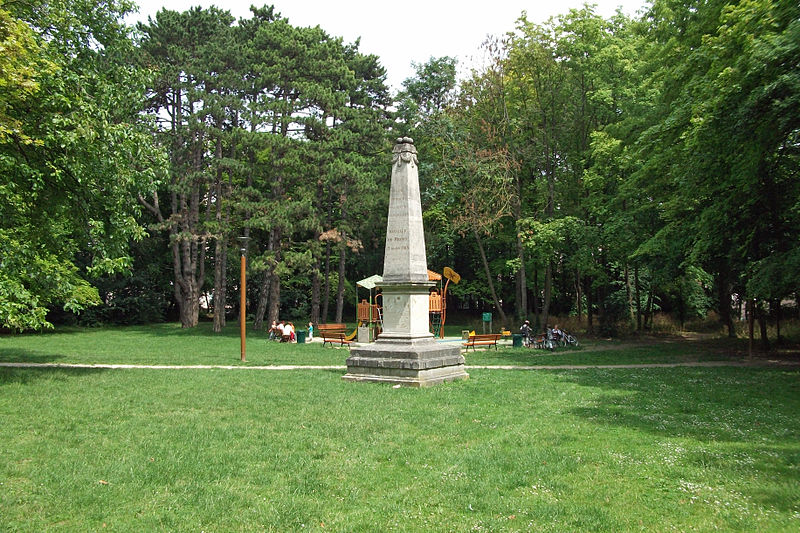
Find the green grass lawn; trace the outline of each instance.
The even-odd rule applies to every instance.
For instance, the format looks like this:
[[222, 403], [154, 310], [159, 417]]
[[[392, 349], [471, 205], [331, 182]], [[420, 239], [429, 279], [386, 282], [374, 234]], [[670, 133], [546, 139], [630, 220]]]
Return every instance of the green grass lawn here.
[[[0, 362], [95, 363], [178, 365], [344, 365], [348, 349], [323, 348], [320, 343], [294, 345], [271, 342], [264, 333], [247, 330], [247, 363], [241, 363], [239, 329], [234, 323], [218, 334], [213, 333], [211, 323], [202, 323], [195, 329], [182, 329], [177, 323], [113, 328], [59, 328], [54, 331], [37, 334], [15, 335], [0, 335]], [[467, 365], [539, 365], [656, 363], [715, 360], [728, 360], [733, 356], [708, 349], [705, 345], [687, 342], [672, 342], [649, 345], [633, 345], [607, 341], [586, 341], [578, 348], [561, 348], [553, 352], [523, 348], [513, 349], [508, 340], [498, 349], [470, 351], [466, 355]]]
[[[582, 531], [679, 530], [798, 531], [800, 519], [800, 371], [775, 368], [679, 368], [512, 371], [473, 369], [468, 380], [425, 389], [396, 389], [386, 385], [343, 382], [340, 370], [251, 371], [203, 370], [0, 369], [0, 530], [237, 531]], [[12, 359], [63, 362], [133, 362], [226, 364], [238, 360], [238, 340], [232, 331], [222, 336], [158, 327], [0, 337], [0, 362]], [[313, 346], [289, 346], [265, 342], [261, 361], [254, 347], [247, 351], [253, 364], [297, 362], [299, 358], [343, 364], [347, 351]], [[618, 346], [619, 355], [642, 363], [659, 357], [657, 346], [643, 352]], [[507, 348], [507, 352], [480, 352], [467, 359], [540, 358]], [[590, 347], [552, 357], [589, 357]], [[686, 357], [668, 346], [661, 357]], [[111, 338], [117, 349], [95, 347]]]

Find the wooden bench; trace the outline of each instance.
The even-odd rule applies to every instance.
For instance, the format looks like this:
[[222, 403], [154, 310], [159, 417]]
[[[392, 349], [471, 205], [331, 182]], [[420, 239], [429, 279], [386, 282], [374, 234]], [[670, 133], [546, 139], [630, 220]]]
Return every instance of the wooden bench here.
[[468, 351], [469, 346], [473, 347], [473, 352], [476, 345], [483, 346], [494, 346], [497, 351], [497, 341], [501, 338], [501, 334], [476, 334], [469, 337], [463, 345]]
[[323, 341], [323, 347], [326, 343], [330, 343], [332, 347], [334, 342], [339, 343], [341, 346], [348, 345], [352, 342], [347, 339], [346, 324], [332, 323], [334, 324], [319, 324], [317, 328], [319, 335]]
[[341, 346], [350, 345], [352, 341], [346, 339], [347, 335], [346, 333], [322, 333], [323, 347], [326, 343], [330, 343], [332, 347], [334, 343], [339, 343]]

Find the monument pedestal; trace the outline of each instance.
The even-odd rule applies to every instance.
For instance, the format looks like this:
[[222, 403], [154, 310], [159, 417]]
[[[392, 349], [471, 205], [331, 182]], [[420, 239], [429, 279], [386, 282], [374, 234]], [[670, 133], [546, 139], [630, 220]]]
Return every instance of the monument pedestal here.
[[428, 327], [428, 289], [433, 284], [426, 282], [391, 282], [383, 284], [384, 322], [386, 328], [375, 343], [352, 345], [347, 362], [347, 374], [342, 377], [348, 381], [366, 381], [398, 384], [415, 387], [432, 386], [443, 382], [469, 378], [464, 366], [465, 361], [459, 344], [447, 344], [436, 342]]
[[469, 378], [464, 366], [465, 359], [460, 352], [460, 345], [449, 345], [438, 343], [432, 338], [411, 340], [386, 338], [380, 335], [379, 340], [372, 344], [352, 347], [347, 362], [347, 374], [342, 377], [348, 381], [365, 381], [398, 384], [415, 387], [432, 386], [443, 382]]

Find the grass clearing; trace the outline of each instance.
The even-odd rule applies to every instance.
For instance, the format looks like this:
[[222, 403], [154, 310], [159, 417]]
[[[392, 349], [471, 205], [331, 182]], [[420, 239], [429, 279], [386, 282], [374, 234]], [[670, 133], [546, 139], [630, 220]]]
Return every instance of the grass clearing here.
[[[302, 345], [271, 342], [264, 333], [248, 330], [247, 343], [247, 362], [241, 363], [239, 329], [234, 323], [221, 333], [214, 333], [210, 323], [202, 323], [195, 329], [183, 329], [177, 324], [107, 328], [62, 328], [38, 334], [0, 335], [0, 362], [107, 364], [195, 365], [237, 365], [250, 366], [273, 365], [344, 365], [349, 350], [321, 346], [319, 342]], [[634, 344], [609, 341], [588, 341], [578, 348], [561, 348], [553, 352], [523, 348], [513, 349], [507, 339], [498, 349], [470, 351], [465, 355], [468, 365], [563, 365], [655, 363], [719, 360], [729, 360], [735, 356], [710, 350], [702, 344], [676, 341], [653, 344]]]
[[[287, 372], [196, 370], [0, 369], [0, 530], [47, 530], [292, 531], [559, 531], [680, 530], [797, 531], [800, 527], [800, 384], [799, 371], [774, 368], [676, 368], [516, 371], [470, 370], [471, 379], [422, 390], [343, 382], [339, 370], [298, 370]], [[205, 363], [221, 358], [208, 344], [238, 340], [233, 334], [211, 340], [202, 333], [165, 335], [175, 352]], [[270, 360], [329, 357], [343, 362], [347, 350], [270, 343]], [[48, 359], [59, 345], [61, 358], [109, 362], [80, 352], [77, 341], [55, 335], [52, 347], [32, 346], [25, 355]], [[120, 331], [130, 345], [126, 357], [145, 362], [160, 345], [158, 335], [135, 344], [133, 331]], [[7, 342], [38, 341], [38, 335], [0, 338], [0, 361], [21, 348]], [[618, 351], [640, 363], [657, 354]], [[176, 353], [151, 362], [168, 365]], [[499, 357], [480, 351], [469, 359]], [[591, 348], [558, 356], [585, 356]], [[239, 355], [236, 341], [226, 359]]]

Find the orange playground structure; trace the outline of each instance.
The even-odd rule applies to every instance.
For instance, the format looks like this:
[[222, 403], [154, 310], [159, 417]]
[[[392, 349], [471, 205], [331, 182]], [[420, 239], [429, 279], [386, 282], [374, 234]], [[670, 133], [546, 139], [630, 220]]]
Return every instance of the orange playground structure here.
[[[445, 284], [442, 288], [443, 275], [428, 269], [428, 281], [438, 282], [436, 286], [432, 288], [429, 294], [429, 321], [430, 329], [435, 337], [444, 338], [444, 326], [446, 319], [446, 297], [448, 285], [452, 281], [457, 284], [460, 280], [460, 276], [447, 266], [444, 271]], [[379, 302], [381, 293], [373, 293], [383, 280], [378, 274], [357, 282], [357, 287], [367, 288], [370, 292], [369, 300], [363, 299], [357, 303], [357, 316], [358, 328], [368, 328], [370, 341], [374, 340], [380, 333], [383, 327], [382, 307]]]

